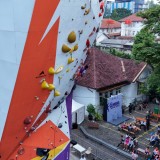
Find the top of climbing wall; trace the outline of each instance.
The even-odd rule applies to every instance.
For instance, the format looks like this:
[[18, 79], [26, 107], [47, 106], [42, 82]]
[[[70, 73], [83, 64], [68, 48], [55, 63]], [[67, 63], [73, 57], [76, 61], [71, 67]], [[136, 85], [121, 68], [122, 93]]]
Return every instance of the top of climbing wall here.
[[[1, 21], [0, 26], [0, 71], [1, 75], [0, 92], [0, 160], [16, 159], [20, 160], [39, 159], [45, 155], [45, 151], [51, 160], [61, 155], [69, 142], [70, 137], [69, 130], [70, 109], [69, 97], [74, 84], [74, 80], [84, 72], [89, 67], [83, 65], [87, 51], [93, 43], [96, 37], [104, 10], [104, 2], [100, 0], [29, 0], [25, 1], [11, 0], [0, 0], [0, 17]], [[38, 154], [43, 151], [43, 155]]]

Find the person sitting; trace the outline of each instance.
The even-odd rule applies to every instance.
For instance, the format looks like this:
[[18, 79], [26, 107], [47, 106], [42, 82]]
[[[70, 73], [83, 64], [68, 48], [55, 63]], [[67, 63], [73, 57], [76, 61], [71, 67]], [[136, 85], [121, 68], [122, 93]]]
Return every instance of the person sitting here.
[[158, 155], [157, 154], [154, 158], [154, 160], [159, 160], [160, 156]]
[[130, 124], [128, 127], [128, 131], [133, 131], [133, 127], [131, 123]]
[[150, 138], [150, 145], [153, 147], [155, 143], [156, 139], [156, 136], [153, 134]]
[[144, 131], [146, 131], [146, 122], [145, 121], [141, 121], [140, 124], [140, 130], [142, 126], [144, 127]]
[[133, 151], [134, 143], [133, 138], [131, 138], [131, 139], [128, 146], [128, 151], [132, 152]]
[[132, 160], [137, 160], [138, 158], [138, 153], [137, 155], [135, 149], [132, 153]]
[[145, 151], [146, 159], [150, 154], [150, 152], [149, 147], [146, 147]]
[[133, 127], [133, 132], [136, 132], [142, 130], [134, 124]]
[[119, 144], [117, 146], [118, 148], [121, 144], [125, 145], [124, 144], [125, 139], [123, 135], [121, 135], [121, 140]]
[[160, 124], [157, 129], [158, 134], [160, 134]]
[[125, 129], [127, 126], [128, 125], [124, 122], [121, 126], [122, 129]]
[[130, 143], [130, 138], [131, 137], [127, 136], [124, 143], [124, 146], [123, 150], [127, 150], [128, 149], [129, 141]]
[[159, 156], [159, 151], [157, 146], [153, 151], [152, 158], [153, 160], [158, 154]]

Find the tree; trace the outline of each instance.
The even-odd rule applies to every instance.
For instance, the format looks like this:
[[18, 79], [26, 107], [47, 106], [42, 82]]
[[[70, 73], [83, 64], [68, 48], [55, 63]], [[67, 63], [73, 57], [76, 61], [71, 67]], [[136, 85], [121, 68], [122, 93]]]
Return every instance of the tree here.
[[145, 28], [149, 30], [148, 31], [153, 33], [155, 34], [159, 34], [160, 36], [160, 5], [156, 5], [156, 6], [142, 12], [138, 13], [138, 16], [140, 16], [145, 19], [144, 24], [145, 24]]
[[110, 14], [110, 9], [106, 8], [104, 13], [103, 18], [107, 18], [110, 17], [111, 13]]
[[[117, 8], [116, 10], [115, 8], [111, 14], [110, 18], [115, 20], [119, 20], [128, 16], [132, 14], [131, 11], [132, 10], [128, 10], [124, 8]], [[109, 18], [109, 17], [108, 16], [108, 18]]]
[[156, 5], [153, 0], [149, 0], [151, 1], [148, 1], [149, 8], [155, 7]]
[[147, 31], [149, 30], [143, 29], [136, 35], [136, 36], [134, 40], [134, 44], [133, 47], [132, 52], [134, 59], [147, 62], [149, 64], [152, 66], [153, 66], [158, 63], [160, 62], [157, 62], [158, 58], [157, 60], [158, 55], [157, 55], [158, 53], [155, 47], [155, 45], [156, 45], [154, 41], [155, 41], [155, 36], [151, 33]]
[[138, 13], [138, 16], [142, 16], [140, 17], [144, 18], [144, 23], [145, 27], [136, 35], [134, 44], [132, 52], [135, 59], [144, 61], [151, 65], [153, 69], [153, 71], [149, 78], [148, 77], [146, 89], [148, 94], [151, 95], [151, 94], [156, 96], [160, 98], [160, 54], [160, 44], [156, 42], [155, 38], [156, 38], [157, 35], [160, 35], [160, 20], [159, 22], [160, 16], [160, 5], [156, 5], [155, 7]]

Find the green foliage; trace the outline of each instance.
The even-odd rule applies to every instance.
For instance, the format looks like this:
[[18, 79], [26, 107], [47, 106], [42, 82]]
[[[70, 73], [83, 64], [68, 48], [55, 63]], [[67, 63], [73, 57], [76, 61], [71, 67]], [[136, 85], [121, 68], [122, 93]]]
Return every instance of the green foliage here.
[[90, 103], [87, 107], [87, 110], [89, 114], [94, 115], [95, 115], [96, 112], [94, 106], [91, 104]]
[[100, 113], [96, 112], [95, 115], [94, 115], [96, 120], [98, 121], [102, 121], [103, 119], [102, 115]]
[[151, 32], [157, 34], [155, 33], [160, 34], [160, 5], [157, 5], [149, 9], [142, 12], [138, 13], [138, 16], [140, 16], [145, 19], [144, 24], [145, 24], [145, 28], [149, 30]]
[[148, 92], [151, 90], [155, 92], [157, 97], [160, 97], [160, 67], [156, 67], [149, 78], [148, 79]]
[[111, 48], [110, 51], [110, 53], [118, 57], [129, 59], [131, 59], [131, 55], [117, 50], [113, 48]]
[[110, 14], [110, 9], [107, 9], [106, 7], [103, 18], [105, 18], [110, 17], [111, 13]]
[[131, 11], [132, 10], [128, 10], [124, 8], [116, 8], [118, 9], [114, 9], [110, 16], [106, 16], [106, 18], [110, 18], [116, 20], [117, 21], [128, 16], [132, 14]]
[[158, 65], [156, 64], [160, 63], [160, 57], [158, 49], [159, 44], [155, 42], [155, 36], [150, 32], [146, 29], [143, 29], [136, 35], [133, 47], [132, 52], [134, 59], [144, 61], [153, 66]]
[[133, 47], [132, 54], [133, 52], [133, 57], [137, 60], [145, 61], [146, 62], [152, 66], [153, 70], [152, 74], [150, 76], [147, 81], [147, 84], [146, 89], [144, 86], [144, 92], [147, 92], [148, 95], [153, 98], [154, 97], [160, 97], [160, 44], [155, 41], [155, 35], [160, 35], [160, 5], [156, 5], [156, 6], [142, 12], [138, 13], [138, 16], [140, 16], [145, 19], [144, 21], [145, 27], [136, 35], [135, 40]]

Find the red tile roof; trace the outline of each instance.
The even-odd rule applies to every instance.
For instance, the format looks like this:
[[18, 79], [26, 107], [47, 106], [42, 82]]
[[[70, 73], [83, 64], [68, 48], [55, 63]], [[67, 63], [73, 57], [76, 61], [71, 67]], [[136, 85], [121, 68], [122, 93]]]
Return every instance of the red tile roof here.
[[140, 17], [135, 14], [133, 14], [120, 20], [118, 21], [120, 22], [124, 22], [128, 20], [131, 20], [133, 22], [142, 22], [143, 20], [144, 19]]
[[129, 40], [133, 40], [135, 38], [132, 36], [119, 36], [118, 39]]
[[125, 82], [126, 83], [131, 83], [144, 67], [145, 67], [146, 63], [142, 62], [141, 63], [137, 63], [133, 60], [120, 58], [112, 55], [111, 54], [107, 54], [103, 52], [96, 48], [91, 48], [88, 53], [88, 56], [85, 62], [85, 65], [88, 65], [88, 70], [87, 68], [85, 75], [84, 73], [82, 77], [78, 77], [77, 82], [77, 84], [82, 86], [91, 88], [96, 89], [101, 89], [110, 86]]
[[121, 28], [121, 23], [117, 21], [110, 19], [102, 19], [101, 27], [99, 28], [103, 29], [114, 28]]

